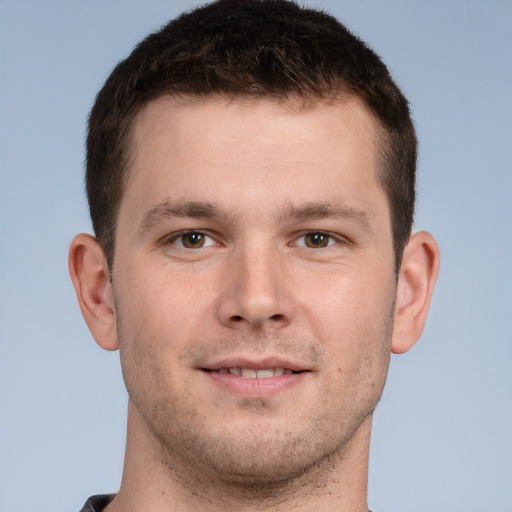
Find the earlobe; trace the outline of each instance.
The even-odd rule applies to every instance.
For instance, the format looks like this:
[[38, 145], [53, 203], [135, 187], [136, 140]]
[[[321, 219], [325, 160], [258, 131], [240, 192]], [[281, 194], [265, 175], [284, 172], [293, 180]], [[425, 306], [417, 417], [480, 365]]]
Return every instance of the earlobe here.
[[422, 231], [412, 235], [404, 251], [398, 280], [393, 337], [391, 348], [394, 353], [403, 353], [409, 350], [419, 338], [423, 330], [439, 269], [440, 256], [438, 246], [434, 239], [429, 233]]
[[107, 350], [116, 350], [118, 346], [114, 301], [107, 263], [102, 249], [97, 239], [90, 235], [80, 234], [73, 239], [69, 252], [69, 271], [75, 289], [82, 314], [96, 342], [103, 348]]

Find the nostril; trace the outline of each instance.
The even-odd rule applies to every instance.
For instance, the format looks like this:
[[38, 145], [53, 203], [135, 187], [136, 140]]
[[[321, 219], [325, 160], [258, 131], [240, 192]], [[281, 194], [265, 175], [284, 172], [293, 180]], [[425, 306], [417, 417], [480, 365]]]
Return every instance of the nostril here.
[[235, 314], [231, 315], [226, 318], [226, 326], [236, 330], [240, 329], [263, 330], [266, 328], [273, 329], [279, 329], [289, 324], [288, 315], [281, 313], [270, 315], [263, 314], [266, 313], [261, 311], [259, 315], [257, 311], [247, 315], [243, 314]]
[[[280, 322], [284, 321], [285, 317], [284, 315], [280, 314], [276, 314], [269, 317], [269, 321], [276, 322]], [[235, 315], [231, 317], [231, 321], [236, 323], [240, 323], [244, 321], [245, 320], [243, 316], [239, 315]]]

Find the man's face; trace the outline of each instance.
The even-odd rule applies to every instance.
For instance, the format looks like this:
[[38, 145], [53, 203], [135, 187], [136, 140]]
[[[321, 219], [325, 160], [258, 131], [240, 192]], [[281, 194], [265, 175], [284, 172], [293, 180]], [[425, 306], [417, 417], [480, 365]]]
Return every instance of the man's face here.
[[217, 99], [181, 101], [166, 98], [151, 102], [136, 118], [133, 134], [134, 156], [118, 219], [113, 284], [123, 373], [137, 420], [158, 442], [169, 461], [186, 461], [196, 472], [261, 481], [289, 478], [348, 449], [369, 431], [371, 414], [381, 394], [388, 366], [395, 294], [394, 260], [389, 211], [385, 195], [376, 182], [378, 128], [365, 107], [357, 100], [300, 109], [296, 103]]

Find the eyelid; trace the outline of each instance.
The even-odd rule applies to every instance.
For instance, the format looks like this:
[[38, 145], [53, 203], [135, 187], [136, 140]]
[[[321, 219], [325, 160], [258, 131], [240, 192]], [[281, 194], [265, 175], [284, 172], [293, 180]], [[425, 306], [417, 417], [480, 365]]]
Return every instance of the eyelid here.
[[[326, 231], [318, 230], [308, 230], [307, 231], [303, 231], [297, 234], [290, 244], [309, 249], [315, 249], [319, 250], [321, 249], [325, 249], [334, 245], [347, 243], [349, 241], [341, 235]], [[298, 243], [299, 240], [304, 239], [307, 235], [311, 235], [313, 234], [320, 234], [330, 238], [330, 240], [326, 247], [318, 247], [316, 248], [307, 246], [305, 243]]]
[[[220, 244], [208, 231], [199, 229], [189, 229], [176, 232], [171, 234], [165, 237], [163, 241], [167, 244], [173, 245], [181, 249], [190, 250], [196, 250], [207, 247], [215, 246]], [[184, 236], [195, 233], [205, 236], [205, 244], [199, 247], [195, 248], [190, 248], [183, 245], [183, 243], [175, 243]], [[206, 241], [208, 238], [210, 242]]]
[[[312, 229], [314, 230], [305, 230], [295, 234], [289, 245], [293, 245], [310, 249], [324, 249], [336, 245], [349, 243], [349, 240], [344, 236], [327, 231]], [[222, 245], [211, 232], [207, 230], [197, 229], [185, 229], [171, 234], [163, 238], [163, 243], [166, 244], [173, 245], [179, 248], [189, 250], [193, 249], [185, 246], [181, 243], [175, 243], [188, 234], [196, 233], [204, 236], [206, 240], [204, 245], [195, 249], [196, 250], [202, 248]], [[307, 236], [307, 235], [320, 234], [330, 238], [329, 243], [324, 247], [318, 247], [316, 248], [307, 246], [305, 242], [301, 243], [297, 242]]]

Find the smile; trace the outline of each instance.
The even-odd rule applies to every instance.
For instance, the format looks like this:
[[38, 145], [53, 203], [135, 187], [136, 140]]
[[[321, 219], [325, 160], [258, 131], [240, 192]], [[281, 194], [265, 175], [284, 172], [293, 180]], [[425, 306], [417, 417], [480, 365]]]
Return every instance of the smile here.
[[203, 372], [216, 387], [223, 389], [233, 394], [247, 398], [261, 398], [274, 396], [286, 389], [290, 389], [301, 384], [310, 372], [309, 370], [294, 370], [285, 366], [271, 365], [234, 365], [230, 364], [223, 364], [216, 368], [202, 368]]
[[217, 370], [205, 370], [208, 371], [215, 372], [221, 374], [229, 374], [246, 379], [264, 379], [286, 375], [291, 375], [295, 373], [299, 373], [287, 368], [280, 367], [259, 369], [248, 367], [224, 367]]
[[277, 355], [272, 355], [255, 357], [246, 355], [221, 358], [198, 365], [197, 369], [212, 383], [218, 388], [233, 394], [247, 398], [261, 398], [274, 396], [285, 390], [298, 386], [303, 382], [308, 382], [308, 375], [312, 373], [313, 369], [307, 362], [295, 360]]

